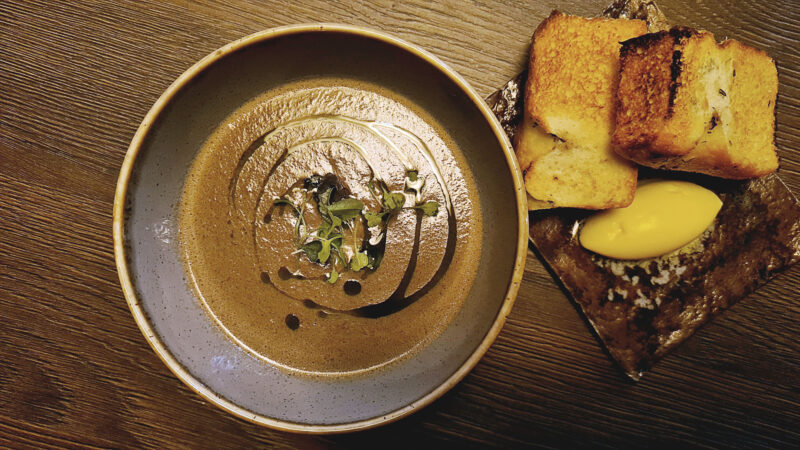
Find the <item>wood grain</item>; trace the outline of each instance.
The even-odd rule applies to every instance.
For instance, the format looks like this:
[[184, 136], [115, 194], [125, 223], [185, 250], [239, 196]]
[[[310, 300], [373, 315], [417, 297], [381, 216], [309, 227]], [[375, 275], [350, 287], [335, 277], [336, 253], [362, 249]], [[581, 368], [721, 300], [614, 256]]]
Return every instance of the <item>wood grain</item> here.
[[[111, 242], [111, 209], [118, 170], [138, 123], [163, 90], [196, 60], [229, 41], [269, 27], [300, 22], [325, 21], [371, 26], [420, 45], [454, 67], [485, 97], [522, 69], [531, 32], [552, 9], [592, 16], [603, 8], [605, 1], [407, 1], [376, 0], [342, 3], [317, 0], [205, 3], [174, 1], [120, 1], [50, 2], [38, 1], [0, 1], [0, 430], [0, 447], [245, 447], [268, 446], [313, 448], [417, 445], [421, 442], [463, 446], [622, 446], [689, 443], [702, 447], [795, 447], [800, 445], [800, 328], [800, 267], [792, 268], [711, 323], [636, 385], [626, 380], [604, 354], [598, 342], [533, 252], [529, 256], [521, 292], [506, 326], [487, 355], [463, 382], [429, 407], [397, 423], [361, 433], [329, 437], [300, 436], [269, 430], [238, 420], [204, 402], [174, 377], [150, 350], [131, 317], [118, 284]], [[664, 1], [659, 4], [674, 22], [711, 30], [719, 38], [734, 37], [765, 50], [778, 62], [780, 85], [776, 140], [781, 156], [781, 175], [796, 195], [800, 190], [800, 13], [793, 1]]]

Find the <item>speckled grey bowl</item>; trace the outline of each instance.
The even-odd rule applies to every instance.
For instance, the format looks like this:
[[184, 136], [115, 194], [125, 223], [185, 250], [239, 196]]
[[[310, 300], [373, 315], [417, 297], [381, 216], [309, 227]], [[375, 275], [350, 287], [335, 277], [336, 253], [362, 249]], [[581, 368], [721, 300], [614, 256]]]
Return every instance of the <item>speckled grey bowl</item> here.
[[[156, 353], [181, 380], [211, 402], [244, 419], [275, 428], [308, 433], [329, 433], [364, 429], [398, 419], [432, 402], [459, 381], [478, 361], [499, 332], [516, 296], [526, 255], [527, 213], [522, 177], [508, 140], [492, 113], [466, 82], [433, 56], [405, 42], [377, 32], [348, 26], [317, 24], [272, 29], [238, 40], [212, 53], [179, 77], [152, 107], [134, 137], [122, 167], [114, 205], [114, 234], [116, 261], [123, 290], [137, 324]], [[456, 318], [440, 337], [414, 356], [368, 376], [338, 379], [301, 377], [287, 373], [251, 356], [218, 330], [187, 286], [177, 244], [177, 205], [188, 168], [206, 138], [229, 114], [257, 95], [288, 82], [319, 76], [363, 79], [390, 88], [417, 103], [447, 128], [464, 154], [477, 182], [484, 223], [483, 250], [478, 277]]]

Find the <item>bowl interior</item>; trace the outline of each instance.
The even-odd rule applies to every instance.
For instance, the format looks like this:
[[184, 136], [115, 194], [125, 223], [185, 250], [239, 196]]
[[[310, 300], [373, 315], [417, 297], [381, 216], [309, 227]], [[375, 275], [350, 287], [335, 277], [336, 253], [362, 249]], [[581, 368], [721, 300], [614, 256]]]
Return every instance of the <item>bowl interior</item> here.
[[[245, 418], [281, 428], [314, 431], [356, 428], [358, 423], [372, 425], [404, 413], [432, 392], [455, 382], [454, 376], [481, 344], [506, 303], [518, 261], [519, 242], [526, 237], [520, 230], [518, 191], [503, 143], [477, 105], [460, 86], [431, 62], [404, 47], [364, 33], [319, 27], [290, 32], [250, 37], [246, 46], [224, 53], [177, 90], [153, 120], [134, 161], [125, 204], [124, 231], [127, 268], [136, 296], [128, 299], [146, 335], [173, 371], [186, 383], [217, 404]], [[415, 102], [442, 124], [460, 147], [476, 179], [484, 225], [483, 252], [476, 281], [456, 318], [441, 336], [413, 357], [366, 376], [340, 379], [300, 377], [283, 372], [249, 355], [222, 334], [207, 316], [187, 284], [177, 242], [177, 211], [185, 176], [196, 154], [212, 131], [233, 111], [263, 92], [286, 83], [316, 77], [346, 77], [383, 85]]]

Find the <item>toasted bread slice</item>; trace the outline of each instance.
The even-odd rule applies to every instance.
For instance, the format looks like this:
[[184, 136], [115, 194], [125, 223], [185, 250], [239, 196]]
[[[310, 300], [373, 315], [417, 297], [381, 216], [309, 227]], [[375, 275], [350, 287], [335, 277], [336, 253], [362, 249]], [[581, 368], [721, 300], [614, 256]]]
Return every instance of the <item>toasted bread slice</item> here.
[[645, 35], [624, 42], [621, 49], [620, 84], [617, 93], [616, 126], [612, 142], [617, 153], [642, 165], [658, 168], [697, 172], [732, 179], [742, 179], [762, 176], [775, 171], [778, 165], [774, 142], [774, 111], [778, 81], [774, 61], [764, 53], [733, 40], [718, 44], [711, 33], [684, 28], [674, 28], [668, 31]]
[[536, 206], [567, 207], [602, 209], [627, 206], [632, 201], [636, 185], [637, 167], [615, 154], [610, 145], [614, 124], [620, 42], [646, 33], [646, 22], [638, 20], [589, 18], [560, 14], [556, 10], [535, 31], [531, 48], [529, 73], [525, 99], [525, 118], [517, 136], [517, 155], [525, 175], [526, 188], [531, 197], [540, 201]]
[[565, 141], [554, 135], [546, 133], [541, 126], [532, 123], [531, 119], [525, 117], [515, 136], [517, 158], [524, 169], [524, 178], [528, 195], [528, 210], [546, 209], [556, 207], [574, 207], [592, 209], [601, 209], [626, 206], [632, 201], [627, 199], [628, 192], [636, 189], [636, 169], [628, 162], [612, 153], [609, 147], [603, 148], [593, 146], [589, 144], [576, 144]]

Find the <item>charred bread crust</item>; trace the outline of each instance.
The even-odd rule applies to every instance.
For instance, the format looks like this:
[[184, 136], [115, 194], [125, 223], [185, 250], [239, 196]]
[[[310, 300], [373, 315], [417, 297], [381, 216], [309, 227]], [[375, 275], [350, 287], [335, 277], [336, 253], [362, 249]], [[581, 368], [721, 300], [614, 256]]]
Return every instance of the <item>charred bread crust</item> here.
[[[765, 53], [732, 40], [718, 44], [710, 33], [677, 26], [669, 31], [648, 34], [623, 42], [620, 52], [620, 80], [616, 104], [616, 126], [612, 140], [613, 149], [620, 155], [642, 165], [654, 168], [698, 172], [730, 179], [746, 179], [765, 175], [776, 170], [778, 164], [774, 142], [774, 104], [777, 93], [777, 76], [773, 62]], [[735, 75], [738, 66], [740, 73], [739, 80]]]
[[683, 49], [686, 41], [697, 33], [692, 29], [676, 27], [669, 30], [648, 34], [622, 42], [620, 53], [620, 80], [616, 102], [616, 127], [612, 140], [612, 144], [620, 155], [638, 162], [657, 158], [684, 154], [689, 150], [673, 146], [662, 148], [653, 148], [653, 144], [657, 139], [665, 121], [673, 116], [675, 100], [680, 83]]

